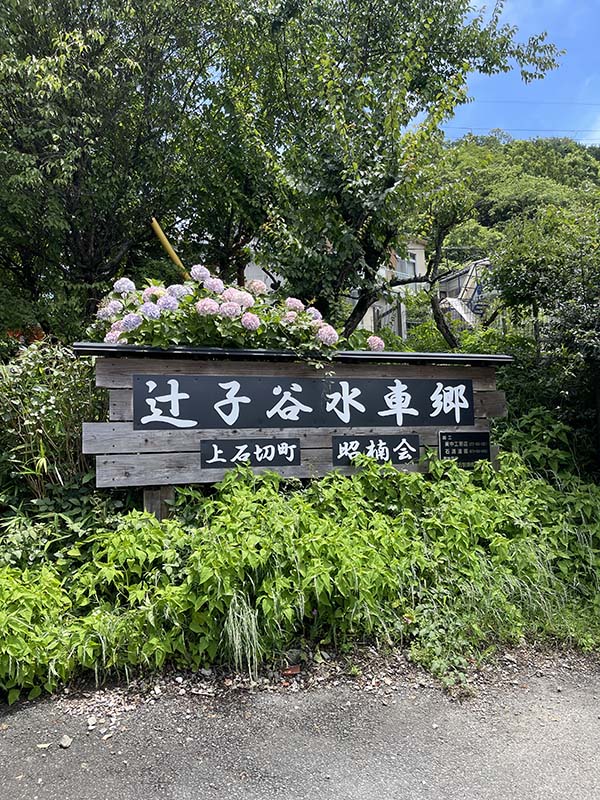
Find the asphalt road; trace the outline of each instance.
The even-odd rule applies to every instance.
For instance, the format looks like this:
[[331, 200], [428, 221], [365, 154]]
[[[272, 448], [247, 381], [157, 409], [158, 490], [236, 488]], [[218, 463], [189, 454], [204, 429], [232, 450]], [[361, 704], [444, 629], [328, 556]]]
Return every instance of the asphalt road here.
[[[393, 691], [377, 695], [344, 685], [301, 691], [253, 692], [221, 698], [172, 693], [130, 709], [108, 730], [98, 725], [88, 732], [88, 712], [73, 715], [55, 698], [0, 709], [0, 797], [4, 800], [261, 800], [299, 798], [374, 800], [497, 800], [600, 799], [600, 675], [597, 670], [585, 670], [516, 679], [512, 685], [484, 691], [484, 696], [458, 703], [435, 688], [423, 688], [403, 679]], [[66, 750], [57, 744], [65, 733], [74, 740]]]

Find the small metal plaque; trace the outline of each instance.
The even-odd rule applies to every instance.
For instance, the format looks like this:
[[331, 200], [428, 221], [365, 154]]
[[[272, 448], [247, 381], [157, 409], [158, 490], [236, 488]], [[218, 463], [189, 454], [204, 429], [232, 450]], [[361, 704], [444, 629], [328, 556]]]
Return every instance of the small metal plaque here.
[[334, 466], [349, 465], [359, 453], [367, 455], [382, 463], [389, 462], [396, 464], [408, 464], [419, 460], [420, 448], [419, 435], [398, 435], [390, 436], [385, 435], [381, 436], [332, 436], [332, 459]]
[[441, 459], [455, 459], [461, 467], [473, 467], [478, 460], [491, 460], [490, 436], [489, 432], [449, 432], [439, 431], [439, 451]]
[[253, 467], [297, 466], [301, 465], [300, 439], [296, 438], [285, 439], [279, 438], [261, 438], [241, 439], [214, 439], [201, 441], [201, 468], [206, 469], [220, 469], [235, 466], [239, 464], [247, 464]]

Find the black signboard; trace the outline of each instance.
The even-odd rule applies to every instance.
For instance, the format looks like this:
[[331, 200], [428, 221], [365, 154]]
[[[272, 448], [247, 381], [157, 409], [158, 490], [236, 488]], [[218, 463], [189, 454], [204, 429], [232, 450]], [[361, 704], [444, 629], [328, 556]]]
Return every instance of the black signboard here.
[[247, 464], [254, 467], [261, 466], [296, 466], [301, 464], [300, 440], [296, 438], [286, 439], [237, 439], [233, 440], [215, 439], [201, 441], [201, 468], [222, 468], [235, 466], [239, 464]]
[[474, 417], [472, 381], [398, 378], [368, 379], [316, 379], [269, 377], [250, 377], [175, 375], [133, 375], [134, 430], [183, 429], [225, 429], [351, 427], [365, 426], [394, 428], [424, 426], [473, 425]]
[[392, 436], [332, 436], [332, 459], [334, 465], [350, 465], [358, 453], [367, 455], [382, 463], [389, 462], [396, 464], [405, 464], [418, 461], [420, 443], [418, 435]]
[[478, 460], [490, 460], [491, 456], [489, 432], [441, 432], [439, 434], [439, 444], [440, 458], [456, 459], [461, 467], [472, 467]]

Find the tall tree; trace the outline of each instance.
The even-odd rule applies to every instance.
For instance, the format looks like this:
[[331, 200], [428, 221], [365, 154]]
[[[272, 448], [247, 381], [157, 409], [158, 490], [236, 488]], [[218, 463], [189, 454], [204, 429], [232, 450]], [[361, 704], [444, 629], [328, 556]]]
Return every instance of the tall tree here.
[[391, 247], [402, 249], [407, 239], [407, 217], [421, 202], [424, 169], [436, 157], [435, 130], [465, 98], [465, 83], [469, 72], [496, 73], [517, 65], [527, 81], [556, 66], [557, 50], [539, 35], [522, 44], [517, 41], [515, 29], [500, 23], [503, 2], [497, 3], [490, 17], [472, 13], [468, 0], [425, 0], [421, 2], [330, 0], [326, 2], [287, 2], [253, 13], [248, 43], [241, 50], [243, 64], [253, 63], [256, 123], [278, 167], [278, 200], [263, 230], [261, 257], [285, 277], [290, 289], [304, 298], [314, 298], [321, 309], [331, 316], [337, 312], [343, 299], [354, 295], [356, 305], [345, 321], [345, 333], [350, 333], [378, 294], [378, 271], [388, 260]]

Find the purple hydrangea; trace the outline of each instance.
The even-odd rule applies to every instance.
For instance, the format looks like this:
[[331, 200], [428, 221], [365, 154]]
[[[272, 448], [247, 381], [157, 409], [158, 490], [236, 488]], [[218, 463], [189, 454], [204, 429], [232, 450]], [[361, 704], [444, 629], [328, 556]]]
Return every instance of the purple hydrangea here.
[[149, 319], [156, 319], [160, 318], [161, 314], [161, 310], [159, 306], [155, 303], [150, 302], [146, 302], [139, 307], [139, 312]]
[[107, 320], [114, 316], [122, 311], [123, 305], [120, 301], [116, 300], [111, 300], [104, 306], [99, 309], [97, 313], [97, 317], [101, 320]]
[[250, 292], [255, 295], [267, 294], [268, 289], [265, 283], [261, 280], [257, 279], [253, 279], [248, 282], [247, 287]]
[[142, 297], [143, 303], [151, 301], [156, 297], [157, 298], [166, 295], [166, 289], [161, 286], [150, 286], [143, 290]]
[[242, 326], [247, 330], [252, 331], [256, 331], [260, 327], [261, 321], [259, 317], [255, 313], [247, 312], [242, 315], [241, 322]]
[[111, 326], [111, 332], [120, 332], [124, 331], [123, 320], [116, 320]]
[[234, 318], [240, 315], [242, 311], [241, 304], [234, 302], [225, 302], [220, 305], [220, 313], [224, 316], [230, 318]]
[[175, 298], [180, 299], [187, 295], [193, 294], [193, 290], [191, 287], [180, 284], [174, 284], [167, 287], [167, 293]]
[[295, 311], [288, 311], [282, 316], [281, 321], [284, 323], [292, 323], [297, 320], [298, 313]]
[[324, 324], [319, 327], [316, 333], [316, 338], [321, 342], [326, 345], [330, 346], [336, 344], [339, 338], [338, 334], [332, 326], [328, 324]]
[[167, 294], [158, 299], [157, 304], [158, 308], [164, 311], [174, 311], [179, 307], [179, 302], [177, 298], [171, 295]]
[[141, 325], [143, 321], [142, 317], [138, 314], [133, 313], [129, 313], [123, 318], [122, 323], [122, 329], [125, 331], [133, 331]]
[[110, 330], [104, 337], [104, 342], [111, 343], [118, 343], [120, 335], [120, 331], [114, 331]]
[[211, 298], [204, 298], [196, 303], [195, 307], [198, 314], [203, 315], [214, 315], [219, 313], [219, 305], [216, 301]]
[[114, 291], [123, 295], [130, 293], [135, 291], [136, 289], [134, 282], [127, 278], [121, 278], [116, 281], [113, 286]]
[[218, 278], [211, 277], [204, 280], [204, 286], [207, 290], [212, 292], [216, 294], [222, 294], [224, 290], [224, 284], [222, 280]]
[[198, 264], [193, 266], [190, 271], [191, 277], [198, 282], [202, 282], [209, 278], [210, 278], [210, 271], [204, 266]]
[[298, 312], [302, 312], [305, 308], [304, 304], [298, 298], [288, 297], [285, 301], [285, 305], [289, 310]]
[[383, 340], [379, 336], [373, 335], [367, 338], [367, 345], [371, 351], [383, 351], [385, 348], [385, 344]]
[[306, 313], [312, 318], [310, 319], [321, 321], [323, 318], [321, 312], [317, 309], [314, 307], [310, 306], [306, 308]]

